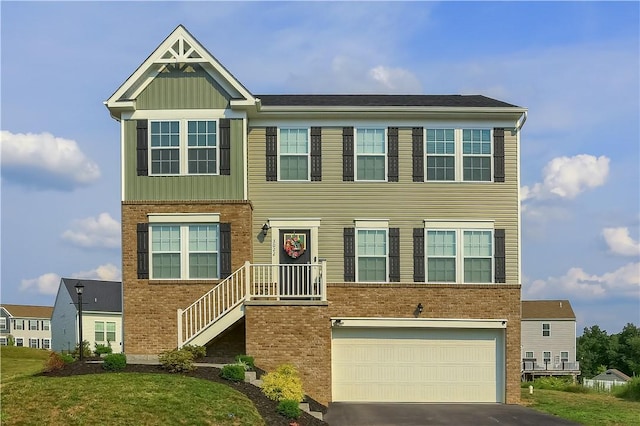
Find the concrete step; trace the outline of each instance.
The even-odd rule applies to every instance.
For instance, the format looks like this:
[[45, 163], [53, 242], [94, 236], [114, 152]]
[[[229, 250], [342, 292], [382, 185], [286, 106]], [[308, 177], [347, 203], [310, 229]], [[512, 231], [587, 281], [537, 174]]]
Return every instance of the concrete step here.
[[320, 420], [323, 420], [323, 414], [322, 412], [314, 411], [310, 411], [309, 414], [314, 417]]
[[299, 408], [303, 411], [307, 413], [320, 420], [323, 420], [323, 412], [311, 411], [309, 403], [302, 402], [300, 403], [299, 404]]
[[261, 388], [263, 383], [263, 381], [259, 379], [249, 382], [252, 384], [257, 387]]
[[250, 383], [251, 383], [256, 380], [257, 380], [257, 375], [255, 371], [247, 371], [246, 373], [245, 371], [245, 376], [244, 381]]

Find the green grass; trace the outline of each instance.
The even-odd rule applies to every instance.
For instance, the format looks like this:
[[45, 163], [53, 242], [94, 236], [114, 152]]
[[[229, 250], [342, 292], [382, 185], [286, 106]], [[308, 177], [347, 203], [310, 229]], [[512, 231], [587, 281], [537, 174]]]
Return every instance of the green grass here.
[[605, 393], [592, 392], [588, 393], [574, 393], [555, 390], [535, 389], [534, 394], [530, 395], [528, 389], [522, 389], [521, 399], [522, 404], [534, 409], [561, 417], [568, 420], [574, 421], [586, 426], [629, 426], [640, 425], [640, 402], [627, 401]]
[[24, 376], [29, 376], [37, 373], [43, 370], [44, 364], [49, 356], [50, 352], [45, 350], [24, 347], [4, 346], [0, 346], [0, 382], [3, 386], [7, 383], [17, 378]]
[[3, 426], [31, 424], [48, 425], [91, 425], [95, 424], [128, 425], [132, 424], [149, 425], [183, 424], [188, 425], [215, 425], [252, 426], [265, 424], [251, 401], [244, 395], [223, 384], [184, 376], [163, 374], [116, 373], [63, 377], [37, 377], [32, 375], [41, 371], [50, 352], [26, 348], [4, 347], [0, 351], [2, 374], [1, 411], [0, 422]]

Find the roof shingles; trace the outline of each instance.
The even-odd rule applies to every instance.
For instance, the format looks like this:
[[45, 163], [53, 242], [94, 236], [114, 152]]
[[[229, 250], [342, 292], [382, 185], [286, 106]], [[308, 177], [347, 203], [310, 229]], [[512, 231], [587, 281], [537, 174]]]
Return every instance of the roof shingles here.
[[526, 301], [522, 300], [522, 320], [539, 319], [558, 319], [575, 320], [576, 318], [575, 314], [568, 300], [542, 300]]
[[342, 107], [407, 107], [411, 106], [420, 107], [496, 107], [519, 108], [518, 106], [480, 95], [359, 95], [353, 94], [331, 95], [300, 95], [256, 95], [261, 101], [263, 106], [289, 106]]

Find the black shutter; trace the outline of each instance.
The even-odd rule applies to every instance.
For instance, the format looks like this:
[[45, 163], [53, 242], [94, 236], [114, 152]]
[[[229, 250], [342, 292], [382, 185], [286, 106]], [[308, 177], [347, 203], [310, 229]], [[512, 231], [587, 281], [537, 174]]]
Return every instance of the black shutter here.
[[494, 153], [494, 182], [505, 182], [505, 174], [504, 133], [504, 128], [494, 128], [493, 133], [493, 137], [494, 141], [493, 145]]
[[398, 182], [398, 127], [389, 127], [387, 132], [388, 140], [388, 182]]
[[277, 127], [266, 127], [266, 181], [277, 181], [277, 136]]
[[412, 130], [412, 146], [413, 168], [413, 182], [424, 182], [424, 160], [423, 127], [413, 127]]
[[414, 282], [425, 282], [425, 255], [424, 251], [425, 243], [424, 245], [425, 232], [424, 228], [413, 228], [413, 246], [414, 268]]
[[505, 229], [495, 229], [494, 232], [495, 256], [494, 254], [495, 275], [494, 279], [495, 283], [506, 283], [506, 268], [505, 261], [506, 257], [505, 252]]
[[400, 282], [400, 248], [399, 244], [400, 236], [399, 228], [389, 228], [389, 282]]
[[219, 227], [220, 231], [220, 278], [227, 278], [231, 273], [231, 223], [220, 223]]
[[343, 130], [343, 181], [354, 181], [354, 131], [353, 127], [344, 127]]
[[136, 130], [137, 148], [137, 176], [148, 176], [148, 120], [137, 120]]
[[149, 233], [149, 223], [137, 223], [137, 271], [138, 279], [149, 279], [149, 249], [148, 245], [149, 239], [148, 233]]
[[220, 131], [220, 168], [219, 175], [230, 175], [231, 150], [230, 147], [230, 119], [221, 119], [219, 123]]
[[322, 181], [322, 150], [321, 141], [322, 137], [321, 135], [322, 131], [322, 127], [311, 127], [311, 144], [310, 148], [311, 162], [311, 181]]
[[344, 278], [345, 282], [355, 282], [355, 228], [344, 228], [343, 240], [344, 242]]

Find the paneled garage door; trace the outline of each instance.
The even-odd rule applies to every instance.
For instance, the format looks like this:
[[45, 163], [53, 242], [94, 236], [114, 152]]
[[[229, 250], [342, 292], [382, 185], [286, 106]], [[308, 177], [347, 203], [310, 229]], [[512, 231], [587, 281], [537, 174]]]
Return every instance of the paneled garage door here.
[[332, 333], [332, 401], [373, 402], [504, 402], [504, 331], [500, 329], [444, 329], [422, 328], [343, 328], [335, 327]]

